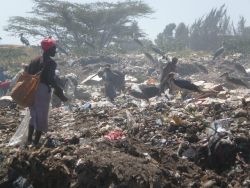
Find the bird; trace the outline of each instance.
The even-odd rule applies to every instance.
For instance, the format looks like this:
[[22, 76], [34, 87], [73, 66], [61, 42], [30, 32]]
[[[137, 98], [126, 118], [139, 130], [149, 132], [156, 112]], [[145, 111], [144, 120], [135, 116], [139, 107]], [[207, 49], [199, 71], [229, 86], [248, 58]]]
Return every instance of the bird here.
[[248, 74], [245, 69], [241, 64], [237, 63], [233, 66], [235, 66], [235, 70], [236, 69], [241, 73], [242, 73], [246, 76], [248, 76]]
[[161, 95], [160, 90], [158, 86], [139, 85], [136, 85], [136, 87], [129, 87], [128, 89], [128, 93], [132, 96], [136, 98], [146, 100], [148, 103], [149, 101], [149, 99], [155, 97], [155, 96], [159, 96]]
[[176, 72], [176, 65], [178, 61], [178, 60], [175, 56], [174, 58], [173, 56], [172, 61], [168, 62], [166, 66], [163, 69], [161, 74], [160, 83], [160, 87], [162, 93], [163, 91], [164, 93], [165, 89], [169, 88], [168, 80], [169, 76], [169, 73], [174, 72]]
[[111, 66], [110, 65], [106, 65], [104, 69], [98, 72], [97, 75], [103, 79], [105, 81], [111, 82], [115, 89], [119, 91], [124, 91], [125, 89], [125, 75], [124, 73], [117, 70], [111, 70]]
[[30, 44], [28, 40], [23, 36], [23, 33], [21, 33], [19, 34], [20, 38], [20, 41], [27, 46], [31, 45]]
[[117, 96], [116, 91], [116, 90], [120, 91], [124, 91], [125, 89], [125, 74], [122, 73], [122, 72], [115, 70], [111, 70], [111, 66], [110, 65], [106, 65], [104, 69], [99, 71], [97, 74], [100, 78], [101, 77], [104, 82], [104, 92], [106, 97], [112, 102], [114, 102], [115, 97]]
[[213, 60], [214, 60], [218, 57], [225, 51], [224, 46], [224, 42], [223, 42], [221, 47], [218, 49], [216, 51], [213, 56]]
[[227, 72], [223, 74], [219, 77], [225, 77], [225, 79], [228, 83], [238, 86], [242, 86], [246, 88], [250, 88], [249, 87], [246, 83], [241, 80], [241, 79], [229, 76], [229, 72]]
[[198, 86], [187, 80], [179, 79], [175, 79], [174, 77], [176, 73], [172, 72], [168, 74], [168, 80], [170, 88], [171, 91], [175, 90], [186, 91], [197, 92], [201, 93], [202, 91]]

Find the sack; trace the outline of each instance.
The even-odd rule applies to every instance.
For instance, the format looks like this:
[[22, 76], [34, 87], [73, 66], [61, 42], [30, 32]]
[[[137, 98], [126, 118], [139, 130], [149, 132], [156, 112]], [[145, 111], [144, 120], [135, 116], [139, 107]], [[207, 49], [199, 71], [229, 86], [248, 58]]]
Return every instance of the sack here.
[[34, 75], [28, 74], [27, 72], [23, 72], [20, 76], [16, 83], [11, 92], [11, 96], [16, 103], [21, 106], [25, 107], [29, 107], [33, 105], [36, 91], [40, 82], [40, 71], [38, 74]]
[[17, 145], [21, 146], [25, 144], [27, 140], [28, 136], [28, 130], [30, 118], [30, 113], [28, 109], [28, 107], [25, 111], [25, 114], [24, 118], [23, 118], [21, 123], [18, 127], [15, 133], [11, 138], [8, 144], [6, 145], [9, 146], [13, 146]]

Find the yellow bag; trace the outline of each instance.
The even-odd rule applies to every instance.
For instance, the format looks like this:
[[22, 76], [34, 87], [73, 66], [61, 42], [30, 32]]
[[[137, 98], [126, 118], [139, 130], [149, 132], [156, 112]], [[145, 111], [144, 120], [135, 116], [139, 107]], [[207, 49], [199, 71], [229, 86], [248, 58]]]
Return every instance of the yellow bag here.
[[11, 92], [11, 96], [16, 103], [21, 106], [26, 107], [30, 107], [33, 105], [35, 96], [38, 86], [40, 82], [40, 72], [37, 74], [33, 75], [26, 73], [28, 72], [23, 72], [20, 76], [16, 83]]

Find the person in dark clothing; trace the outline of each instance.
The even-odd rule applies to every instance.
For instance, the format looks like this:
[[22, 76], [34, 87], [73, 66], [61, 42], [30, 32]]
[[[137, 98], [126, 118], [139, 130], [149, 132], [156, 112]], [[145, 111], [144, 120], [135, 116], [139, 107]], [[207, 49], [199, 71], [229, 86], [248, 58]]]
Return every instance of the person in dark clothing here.
[[[47, 132], [48, 128], [48, 117], [49, 107], [51, 96], [51, 88], [54, 88], [56, 94], [62, 101], [66, 102], [67, 98], [64, 96], [62, 88], [58, 85], [55, 79], [55, 72], [57, 65], [55, 61], [50, 57], [54, 57], [56, 53], [56, 44], [55, 40], [49, 38], [45, 39], [41, 42], [41, 46], [43, 50], [43, 54], [31, 61], [28, 67], [28, 73], [33, 75], [41, 72], [40, 81], [38, 88], [36, 92], [34, 103], [30, 108], [30, 112], [31, 118], [29, 123], [28, 136], [28, 143], [32, 143], [32, 140], [34, 145], [38, 145], [42, 132]], [[35, 135], [34, 142], [32, 139], [34, 131], [35, 129]]]
[[114, 99], [116, 96], [116, 90], [120, 92], [123, 91], [124, 93], [125, 89], [125, 74], [119, 71], [115, 70], [111, 70], [111, 67], [108, 63], [103, 70], [98, 72], [98, 76], [101, 77], [104, 82], [104, 89], [106, 97], [107, 97], [112, 101], [114, 101]]
[[113, 102], [115, 97], [116, 97], [115, 83], [114, 85], [113, 81], [117, 78], [116, 77], [115, 73], [112, 72], [110, 68], [111, 67], [106, 66], [103, 71], [99, 71], [98, 74], [99, 78], [100, 76], [104, 82], [104, 90], [105, 96], [109, 98], [111, 102]]
[[167, 63], [167, 65], [163, 68], [160, 79], [160, 91], [161, 93], [165, 91], [165, 90], [169, 88], [168, 79], [168, 77], [169, 73], [174, 72], [176, 72], [176, 65], [178, 61], [179, 60], [175, 57], [171, 59], [173, 60], [172, 61]]
[[105, 66], [105, 68], [101, 71], [99, 71], [97, 75], [102, 78], [102, 79], [104, 82], [104, 89], [106, 97], [107, 97], [112, 101], [114, 101], [114, 99], [116, 96], [116, 90], [120, 92], [123, 91], [124, 93], [125, 89], [125, 74], [119, 71], [115, 70], [111, 70], [111, 66], [109, 64]]

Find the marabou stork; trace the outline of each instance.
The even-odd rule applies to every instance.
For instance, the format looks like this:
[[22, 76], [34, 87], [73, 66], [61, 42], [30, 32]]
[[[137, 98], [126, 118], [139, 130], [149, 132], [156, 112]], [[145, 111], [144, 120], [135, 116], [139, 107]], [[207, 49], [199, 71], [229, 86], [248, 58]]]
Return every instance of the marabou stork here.
[[20, 38], [20, 41], [27, 46], [31, 45], [30, 44], [28, 40], [23, 36], [23, 33], [21, 33], [19, 34]]
[[235, 69], [236, 69], [241, 73], [242, 73], [246, 76], [248, 76], [248, 74], [245, 69], [241, 64], [237, 63], [235, 65]]
[[180, 79], [176, 79], [174, 78], [175, 74], [176, 73], [172, 72], [170, 73], [169, 73], [168, 77], [168, 81], [170, 86], [170, 90], [172, 91], [175, 90], [188, 91], [195, 92], [199, 92], [199, 93], [203, 91], [196, 85], [187, 80]]
[[142, 85], [138, 85], [135, 87], [131, 88], [131, 86], [128, 90], [128, 93], [132, 96], [136, 98], [146, 100], [148, 103], [149, 101], [149, 99], [156, 96], [160, 96], [161, 95], [159, 87], [155, 86]]
[[116, 90], [120, 91], [124, 91], [125, 87], [125, 74], [124, 74], [121, 72], [116, 70], [112, 70], [111, 71], [110, 66], [106, 66], [105, 68], [97, 73], [98, 76], [101, 77], [104, 82], [104, 90], [105, 96], [109, 98], [111, 102], [113, 102], [116, 96]]
[[218, 49], [216, 51], [213, 56], [213, 60], [214, 60], [222, 54], [223, 54], [224, 50], [225, 52], [224, 46], [224, 42], [223, 42], [221, 47]]
[[112, 83], [113, 86], [114, 84], [115, 89], [117, 89], [119, 91], [124, 91], [125, 89], [125, 74], [117, 70], [111, 70], [111, 66], [109, 65], [107, 66], [102, 70], [97, 73], [98, 76], [101, 77], [104, 81]]
[[179, 60], [175, 57], [171, 59], [173, 60], [172, 61], [167, 63], [167, 64], [163, 69], [161, 74], [160, 83], [160, 89], [162, 93], [163, 91], [164, 93], [165, 89], [169, 88], [169, 84], [168, 80], [169, 76], [169, 73], [174, 72], [176, 72], [176, 65], [178, 61]]
[[229, 73], [227, 72], [223, 74], [219, 77], [224, 77], [227, 83], [228, 82], [230, 84], [232, 84], [238, 86], [242, 86], [246, 88], [250, 88], [249, 87], [246, 83], [241, 80], [241, 79], [230, 76], [229, 77]]

